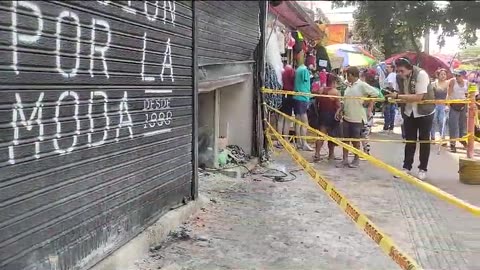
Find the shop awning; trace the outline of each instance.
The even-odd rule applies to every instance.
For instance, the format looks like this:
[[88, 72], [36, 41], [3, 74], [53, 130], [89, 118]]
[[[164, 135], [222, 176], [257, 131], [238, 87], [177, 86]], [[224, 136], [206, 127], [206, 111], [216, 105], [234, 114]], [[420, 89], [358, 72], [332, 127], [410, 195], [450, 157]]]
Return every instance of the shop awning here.
[[275, 15], [278, 16], [278, 20], [283, 24], [297, 30], [301, 31], [301, 33], [310, 39], [315, 40], [319, 40], [324, 37], [324, 33], [319, 29], [317, 25], [296, 1], [282, 1], [277, 7], [269, 6], [269, 11]]

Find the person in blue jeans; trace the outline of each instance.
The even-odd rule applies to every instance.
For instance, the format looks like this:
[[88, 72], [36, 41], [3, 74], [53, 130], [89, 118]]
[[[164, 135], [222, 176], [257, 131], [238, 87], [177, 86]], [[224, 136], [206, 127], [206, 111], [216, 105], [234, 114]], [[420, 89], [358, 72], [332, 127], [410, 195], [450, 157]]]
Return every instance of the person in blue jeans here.
[[[394, 128], [396, 109], [397, 111], [397, 105], [393, 103], [386, 103], [385, 102], [383, 111], [384, 113], [384, 124], [383, 131], [385, 131], [392, 132]], [[398, 91], [398, 87], [396, 79], [397, 74], [396, 74], [394, 65], [389, 63], [386, 67], [388, 75], [385, 79], [384, 84], [385, 87], [391, 91]]]
[[396, 104], [392, 103], [385, 103], [384, 106], [384, 124], [383, 131], [393, 131], [394, 127], [395, 116], [397, 108]]
[[[467, 119], [467, 108], [466, 104], [450, 104], [449, 117], [449, 133], [450, 139], [457, 139], [461, 138], [466, 135]], [[468, 81], [465, 79], [466, 73], [465, 71], [459, 71], [454, 73], [455, 77], [449, 81], [449, 85], [448, 90], [447, 99], [465, 99], [467, 95], [468, 91]], [[451, 152], [456, 152], [456, 142], [452, 141], [450, 145]], [[466, 148], [466, 142], [464, 141], [459, 142]]]
[[[446, 110], [449, 110], [445, 104], [437, 104], [435, 108], [435, 112], [433, 121], [433, 125], [431, 131], [431, 140], [435, 142], [436, 135], [437, 130], [441, 135], [441, 139], [444, 140], [445, 138], [447, 128], [446, 115]], [[435, 97], [435, 100], [440, 100], [444, 101], [446, 100], [449, 83], [447, 80], [447, 70], [443, 69], [439, 69], [436, 73], [437, 78], [432, 85]]]

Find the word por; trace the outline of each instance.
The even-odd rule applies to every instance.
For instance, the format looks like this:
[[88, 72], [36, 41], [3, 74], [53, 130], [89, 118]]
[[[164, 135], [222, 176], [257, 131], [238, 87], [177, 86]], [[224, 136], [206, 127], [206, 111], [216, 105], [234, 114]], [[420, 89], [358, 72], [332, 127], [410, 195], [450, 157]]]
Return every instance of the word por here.
[[[108, 51], [114, 40], [112, 40], [112, 33], [110, 24], [105, 20], [101, 18], [92, 18], [89, 23], [83, 23], [75, 12], [66, 10], [61, 10], [56, 18], [55, 31], [56, 42], [53, 50], [55, 54], [55, 70], [65, 78], [74, 78], [79, 72], [82, 46], [89, 46], [90, 54], [83, 57], [89, 57], [89, 65], [88, 72], [92, 78], [99, 72], [94, 70], [96, 60], [101, 62], [101, 72], [106, 78], [110, 77], [107, 58]], [[42, 11], [38, 5], [32, 1], [12, 1], [11, 23], [12, 51], [12, 63], [11, 67], [17, 76], [20, 74], [19, 65], [19, 54], [18, 47], [21, 45], [29, 45], [37, 43], [41, 38], [44, 33], [44, 23]], [[66, 23], [75, 25], [74, 42], [75, 42], [74, 65], [67, 68], [63, 60], [66, 54], [62, 52], [66, 38], [64, 26]], [[170, 42], [170, 38], [167, 38], [166, 43], [161, 71], [159, 73], [160, 80], [164, 81], [165, 72], [169, 71], [169, 76], [172, 82], [174, 81], [172, 59], [171, 55], [172, 51]], [[18, 11], [19, 7], [36, 19], [36, 25], [31, 26], [35, 29], [31, 34], [22, 33], [18, 28]], [[142, 37], [140, 35], [138, 39], [143, 41], [142, 54], [142, 59], [138, 59], [141, 64], [139, 68], [139, 75], [143, 81], [154, 81], [156, 77], [150, 76], [145, 76], [145, 57], [147, 46], [147, 33], [145, 32]], [[163, 1], [163, 8], [164, 12], [163, 23], [167, 23], [167, 11], [171, 18], [170, 22], [174, 25], [175, 17], [175, 1]], [[148, 21], [156, 21], [159, 13], [159, 8], [158, 1], [154, 1], [154, 9], [153, 13], [149, 13], [149, 1], [144, 1], [144, 12]], [[136, 14], [137, 10], [130, 6], [132, 1], [127, 1], [128, 5], [120, 9], [126, 12]], [[80, 27], [87, 24], [91, 29], [89, 33], [85, 33], [85, 28]], [[103, 5], [109, 5], [111, 1], [97, 1]], [[89, 44], [82, 44], [81, 40], [90, 40]], [[100, 42], [101, 37], [104, 41]]]

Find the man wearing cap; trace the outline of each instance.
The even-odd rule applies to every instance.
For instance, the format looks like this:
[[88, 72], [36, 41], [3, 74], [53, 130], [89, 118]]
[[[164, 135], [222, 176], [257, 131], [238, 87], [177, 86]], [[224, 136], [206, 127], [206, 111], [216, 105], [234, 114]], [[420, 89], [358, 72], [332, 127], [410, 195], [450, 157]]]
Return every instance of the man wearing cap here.
[[[424, 100], [434, 100], [434, 91], [430, 84], [430, 79], [426, 71], [412, 64], [409, 59], [403, 57], [395, 60], [394, 64], [396, 69], [397, 77], [398, 92], [394, 92], [385, 96], [397, 99], [401, 101], [400, 106], [404, 122], [405, 136], [407, 141], [429, 141], [433, 120], [435, 104], [426, 104], [418, 103]], [[426, 176], [430, 153], [430, 143], [420, 143], [420, 153], [419, 157], [420, 161], [419, 169], [417, 177], [421, 180], [425, 180]], [[403, 171], [407, 173], [411, 172], [412, 167], [416, 150], [416, 142], [406, 142], [405, 147], [404, 154]]]

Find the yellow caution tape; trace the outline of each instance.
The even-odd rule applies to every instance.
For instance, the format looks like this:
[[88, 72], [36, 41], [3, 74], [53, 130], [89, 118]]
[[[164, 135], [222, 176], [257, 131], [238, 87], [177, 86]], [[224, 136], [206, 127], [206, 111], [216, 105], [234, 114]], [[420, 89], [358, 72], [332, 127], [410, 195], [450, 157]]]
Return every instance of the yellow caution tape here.
[[[468, 141], [468, 139], [470, 135], [466, 135], [466, 136], [456, 139], [445, 139], [433, 141], [427, 140], [429, 141], [421, 140], [416, 141], [410, 140], [398, 140], [380, 139], [376, 139], [356, 138], [358, 139], [350, 138], [342, 138], [334, 137], [338, 140], [343, 141], [355, 141], [363, 142], [361, 141], [376, 142], [383, 142], [404, 143], [442, 143], [460, 141]], [[281, 135], [290, 139], [297, 139], [318, 140], [324, 140], [324, 137], [318, 136], [301, 136], [287, 135]]]
[[[387, 234], [383, 233], [374, 223], [345, 197], [332, 183], [327, 180], [307, 161], [296, 151], [294, 147], [289, 143], [277, 132], [273, 128], [268, 121], [264, 120], [273, 134], [290, 154], [293, 159], [307, 172], [321, 188], [343, 211], [355, 224], [360, 230], [364, 232], [378, 245], [380, 249], [396, 263], [401, 269], [408, 270], [417, 270], [422, 268], [409, 256], [402, 251]], [[271, 136], [269, 132], [267, 136]]]
[[480, 208], [462, 200], [438, 188], [420, 180], [406, 173], [401, 171], [394, 167], [385, 163], [380, 160], [375, 158], [352, 146], [319, 131], [290, 116], [283, 113], [264, 103], [264, 106], [268, 109], [275, 112], [289, 120], [299, 125], [307, 128], [307, 130], [321, 137], [326, 141], [330, 141], [365, 159], [377, 166], [384, 169], [406, 181], [420, 188], [425, 191], [434, 195], [444, 201], [463, 209], [476, 216], [480, 216]]
[[[345, 96], [327, 95], [321, 94], [305, 93], [292, 91], [280, 90], [275, 90], [266, 88], [262, 88], [262, 92], [271, 94], [288, 95], [298, 96], [319, 97], [324, 97], [340, 99], [356, 99], [366, 101], [386, 102], [386, 100], [383, 98], [355, 97], [357, 96]], [[466, 99], [457, 99], [455, 100], [423, 100], [415, 103], [419, 104], [461, 104], [470, 103], [470, 101]], [[388, 101], [391, 103], [406, 103], [405, 101], [399, 100], [389, 99]]]
[[274, 145], [270, 135], [270, 129], [267, 129], [266, 133], [266, 137], [268, 142], [269, 148], [272, 149], [273, 154], [275, 155], [276, 153]]

